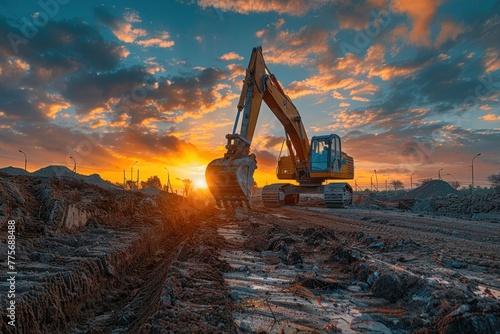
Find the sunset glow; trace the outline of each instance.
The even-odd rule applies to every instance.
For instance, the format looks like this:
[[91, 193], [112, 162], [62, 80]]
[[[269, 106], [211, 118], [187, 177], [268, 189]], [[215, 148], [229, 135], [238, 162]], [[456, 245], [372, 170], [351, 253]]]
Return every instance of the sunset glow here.
[[[474, 166], [476, 185], [488, 186], [487, 176], [499, 172], [500, 112], [499, 1], [464, 2], [456, 0], [442, 1], [363, 0], [358, 2], [340, 1], [156, 1], [150, 2], [120, 1], [92, 1], [61, 4], [27, 37], [25, 23], [46, 10], [36, 2], [16, 3], [10, 0], [1, 2], [0, 39], [0, 165], [24, 168], [24, 157], [18, 150], [26, 152], [28, 172], [50, 165], [64, 165], [71, 169], [76, 161], [78, 173], [89, 174], [98, 173], [105, 179], [121, 184], [129, 179], [143, 181], [155, 174], [167, 183], [167, 166], [173, 187], [181, 190], [183, 179], [191, 179], [196, 188], [206, 188], [204, 169], [209, 162], [225, 154], [226, 134], [232, 132], [242, 83], [252, 48], [261, 44], [268, 65], [300, 112], [309, 137], [336, 132], [342, 137], [342, 148], [355, 160], [355, 183], [360, 189], [372, 188], [378, 177], [378, 188], [385, 189], [386, 180], [401, 180], [407, 189], [420, 179], [437, 178], [441, 167], [445, 181], [451, 173], [464, 187], [471, 183], [471, 158], [481, 152]], [[276, 182], [275, 170], [284, 134], [283, 126], [263, 103], [252, 146], [258, 162], [255, 179], [259, 186]]]

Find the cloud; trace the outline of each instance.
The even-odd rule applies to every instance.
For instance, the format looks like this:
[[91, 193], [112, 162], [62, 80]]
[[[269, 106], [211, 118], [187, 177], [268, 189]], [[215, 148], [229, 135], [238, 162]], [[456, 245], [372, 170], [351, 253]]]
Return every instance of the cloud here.
[[83, 74], [79, 76], [68, 79], [65, 89], [63, 91], [63, 97], [77, 108], [77, 113], [86, 114], [97, 107], [109, 108], [108, 104], [112, 98], [119, 99], [125, 94], [131, 95], [134, 88], [143, 86], [145, 78], [149, 75], [143, 67], [136, 66], [134, 67], [121, 69], [114, 72], [101, 73], [97, 72]]
[[412, 28], [409, 32], [409, 36], [408, 37], [410, 42], [415, 45], [430, 46], [431, 44], [430, 36], [431, 32], [431, 25], [443, 0], [423, 0], [417, 1], [395, 0], [391, 2], [391, 9], [397, 12], [399, 12], [408, 16], [412, 22]]
[[278, 136], [268, 135], [261, 139], [264, 141], [264, 148], [269, 149], [279, 149], [283, 143], [283, 140], [286, 139], [282, 136]]
[[156, 46], [162, 48], [170, 48], [175, 45], [175, 41], [167, 40], [171, 37], [170, 36], [167, 32], [164, 32], [161, 36], [161, 37], [145, 39], [146, 40], [141, 40], [136, 42], [138, 45], [146, 47], [151, 47]]
[[227, 61], [234, 60], [243, 60], [244, 58], [244, 57], [237, 54], [236, 52], [232, 51], [231, 52], [224, 54], [218, 58], [221, 60], [225, 60]]
[[453, 41], [456, 40], [459, 35], [465, 31], [464, 27], [458, 24], [451, 21], [446, 21], [441, 24], [441, 29], [435, 41], [434, 40], [434, 45], [438, 48], [443, 44], [449, 40]]
[[132, 23], [140, 22], [139, 15], [136, 13], [132, 14], [128, 13], [123, 17], [116, 16], [107, 10], [102, 5], [94, 7], [94, 14], [97, 19], [109, 28], [118, 39], [123, 42], [130, 43], [134, 42], [138, 38], [147, 35], [146, 30], [132, 27]]
[[256, 156], [257, 161], [257, 165], [260, 170], [263, 170], [268, 172], [273, 171], [275, 171], [276, 168], [278, 163], [278, 157], [272, 153], [266, 150], [257, 150], [253, 149], [252, 151]]
[[328, 43], [329, 33], [325, 28], [310, 26], [304, 26], [295, 32], [283, 29], [284, 20], [280, 20], [273, 24], [269, 25], [263, 30], [257, 31], [256, 36], [262, 40], [264, 57], [267, 63], [284, 64], [292, 66], [305, 66], [311, 63], [311, 58], [323, 54], [329, 50]]
[[[78, 19], [72, 20], [50, 21], [43, 27], [39, 28], [37, 34], [26, 43], [18, 46], [18, 53], [14, 49], [8, 39], [0, 39], [0, 58], [17, 57], [29, 65], [32, 73], [39, 73], [42, 68], [46, 75], [45, 80], [52, 81], [59, 77], [85, 69], [109, 70], [115, 68], [123, 58], [129, 54], [126, 48], [105, 40], [102, 35], [97, 29]], [[0, 16], [0, 33], [3, 37], [12, 32], [22, 37], [22, 32], [17, 28], [8, 24], [6, 19]]]
[[383, 9], [387, 6], [386, 4], [389, 0], [370, 0], [366, 1], [354, 0], [356, 1], [348, 0], [337, 1], [338, 6], [332, 7], [332, 12], [337, 18], [340, 29], [346, 29], [363, 30], [373, 21], [378, 18], [378, 10]]
[[256, 0], [252, 1], [238, 0], [198, 0], [197, 2], [199, 6], [203, 8], [212, 7], [225, 11], [231, 11], [242, 14], [269, 12], [275, 12], [281, 14], [287, 14], [297, 16], [305, 15], [308, 11], [316, 9], [327, 3], [327, 0], [318, 0], [314, 1], [300, 0]]
[[485, 53], [484, 58], [485, 73], [491, 73], [496, 71], [500, 69], [500, 59], [498, 51], [493, 48], [488, 48]]
[[481, 120], [487, 121], [491, 121], [495, 122], [496, 121], [500, 121], [500, 115], [492, 114], [494, 113], [490, 113], [478, 118]]

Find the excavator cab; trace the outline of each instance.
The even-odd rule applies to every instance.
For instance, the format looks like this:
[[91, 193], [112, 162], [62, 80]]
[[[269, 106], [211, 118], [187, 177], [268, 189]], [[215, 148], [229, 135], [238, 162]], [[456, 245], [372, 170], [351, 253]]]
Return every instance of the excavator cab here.
[[316, 136], [311, 139], [311, 149], [309, 150], [311, 167], [311, 175], [316, 174], [331, 174], [336, 175], [342, 173], [342, 165], [347, 165], [347, 155], [342, 153], [340, 138], [337, 134], [330, 134], [332, 135], [320, 136]]

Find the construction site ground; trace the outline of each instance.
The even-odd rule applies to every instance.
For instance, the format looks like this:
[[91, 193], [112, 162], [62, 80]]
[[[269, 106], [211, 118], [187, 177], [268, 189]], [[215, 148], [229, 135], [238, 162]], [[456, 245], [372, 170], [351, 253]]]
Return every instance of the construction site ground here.
[[[500, 225], [495, 221], [472, 221], [392, 210], [371, 210], [364, 208], [329, 209], [318, 205], [308, 206], [303, 205], [270, 209], [255, 203], [253, 208], [217, 209], [210, 204], [201, 206], [171, 194], [145, 195], [131, 192], [99, 189], [95, 186], [46, 180], [37, 183], [25, 175], [3, 179], [0, 189], [9, 202], [1, 204], [2, 240], [6, 240], [5, 222], [13, 217], [19, 222], [18, 241], [19, 253], [16, 282], [16, 329], [8, 324], [6, 292], [8, 284], [3, 270], [0, 332], [6, 333], [498, 333], [500, 326]], [[67, 198], [67, 191], [81, 190], [81, 196], [72, 195], [78, 203], [92, 202], [93, 211], [82, 204], [79, 209], [87, 215], [76, 228], [65, 219], [66, 226], [53, 227], [40, 211], [46, 188], [52, 189], [54, 198]], [[94, 217], [105, 214], [106, 219], [100, 220]], [[2, 243], [2, 252], [6, 252], [6, 244]]]

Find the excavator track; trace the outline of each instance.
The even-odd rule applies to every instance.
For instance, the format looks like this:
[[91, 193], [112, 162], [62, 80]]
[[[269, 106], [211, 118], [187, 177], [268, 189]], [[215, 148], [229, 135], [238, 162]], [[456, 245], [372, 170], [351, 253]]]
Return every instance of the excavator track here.
[[280, 183], [266, 186], [262, 187], [262, 193], [261, 197], [264, 206], [269, 207], [279, 207], [283, 205], [289, 205], [298, 203], [299, 199], [299, 194], [294, 192], [294, 185], [287, 183]]
[[332, 208], [344, 208], [352, 203], [352, 187], [347, 183], [331, 183], [324, 186], [324, 198], [325, 206]]

